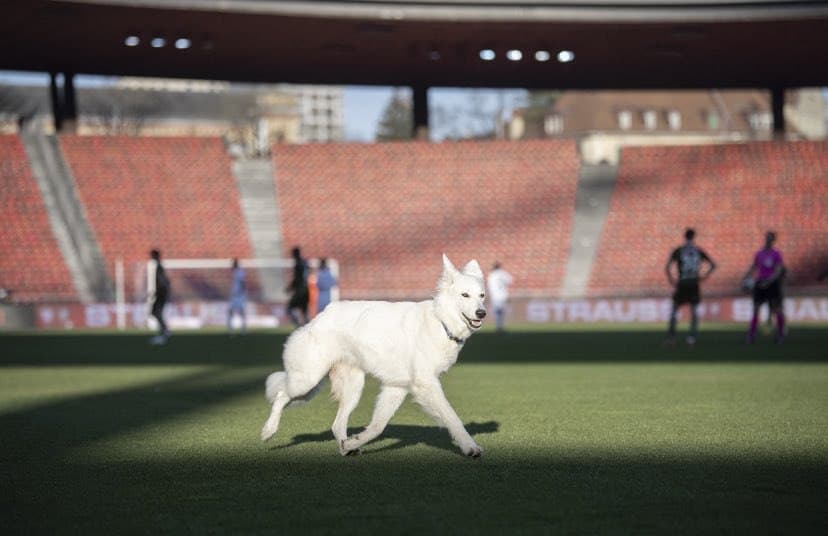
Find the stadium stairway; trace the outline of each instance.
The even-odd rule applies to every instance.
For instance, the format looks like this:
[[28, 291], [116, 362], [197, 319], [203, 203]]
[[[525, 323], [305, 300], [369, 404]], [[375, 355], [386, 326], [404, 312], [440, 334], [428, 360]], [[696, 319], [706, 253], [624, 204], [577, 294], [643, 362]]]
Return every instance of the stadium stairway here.
[[[242, 212], [248, 229], [248, 233], [255, 256], [261, 259], [274, 259], [283, 257], [282, 240], [278, 205], [276, 201], [277, 194], [273, 177], [273, 170], [270, 159], [256, 159], [244, 160], [240, 159], [233, 162], [232, 170], [237, 182]], [[285, 296], [284, 289], [286, 284], [281, 270], [274, 273], [260, 274], [263, 296], [269, 301], [282, 301]]]
[[575, 201], [575, 208], [569, 253], [561, 292], [563, 297], [570, 298], [583, 297], [586, 293], [587, 286], [603, 228], [609, 209], [610, 200], [616, 183], [618, 167], [607, 164], [591, 164], [581, 163]]
[[76, 292], [82, 302], [111, 301], [114, 296], [114, 284], [108, 274], [105, 262], [79, 198], [74, 178], [64, 159], [57, 140], [55, 136], [42, 134], [34, 129], [24, 129], [21, 135], [34, 176], [42, 193], [51, 226], [60, 250], [69, 269]]

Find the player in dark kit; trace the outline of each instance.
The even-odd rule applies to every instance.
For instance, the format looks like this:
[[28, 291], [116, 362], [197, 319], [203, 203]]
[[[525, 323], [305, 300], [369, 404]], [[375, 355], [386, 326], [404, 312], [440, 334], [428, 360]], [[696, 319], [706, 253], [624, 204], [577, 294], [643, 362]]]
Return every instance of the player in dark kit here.
[[[292, 256], [294, 260], [293, 277], [291, 282], [286, 290], [291, 293], [287, 308], [289, 317], [295, 326], [302, 326], [308, 322], [309, 290], [307, 280], [308, 264], [302, 257], [300, 248], [297, 246], [292, 249]], [[301, 315], [297, 315], [297, 310]]]
[[163, 316], [163, 309], [169, 297], [170, 289], [170, 284], [164, 268], [161, 262], [161, 255], [159, 250], [154, 249], [149, 253], [153, 263], [154, 276], [150, 278], [149, 283], [148, 295], [151, 305], [151, 314], [157, 319], [159, 327], [159, 334], [152, 338], [150, 342], [157, 345], [166, 343], [169, 338], [170, 334]]
[[[669, 321], [667, 343], [675, 343], [676, 327], [679, 306], [686, 304], [690, 304], [691, 317], [690, 332], [686, 340], [689, 345], [695, 344], [698, 333], [698, 316], [697, 307], [701, 301], [700, 288], [700, 282], [707, 278], [715, 270], [716, 266], [712, 259], [694, 243], [695, 233], [694, 229], [688, 228], [685, 232], [685, 244], [675, 249], [670, 256], [665, 266], [665, 270], [669, 282], [675, 289], [672, 299], [673, 303]], [[678, 278], [674, 278], [672, 267], [673, 263], [677, 264]], [[702, 262], [708, 263], [708, 268], [705, 273], [701, 274]]]

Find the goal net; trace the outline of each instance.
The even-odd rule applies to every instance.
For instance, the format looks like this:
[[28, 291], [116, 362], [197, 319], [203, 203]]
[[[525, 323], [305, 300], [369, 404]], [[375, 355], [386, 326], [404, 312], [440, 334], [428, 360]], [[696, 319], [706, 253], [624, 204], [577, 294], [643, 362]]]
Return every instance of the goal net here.
[[[232, 282], [232, 259], [184, 258], [162, 259], [170, 284], [170, 298], [165, 311], [165, 317], [172, 328], [198, 328], [210, 326], [226, 326]], [[292, 258], [247, 258], [238, 260], [245, 273], [247, 326], [252, 327], [275, 327], [287, 320], [286, 305], [290, 295], [286, 289], [291, 280], [294, 263]], [[118, 283], [117, 294], [121, 303], [148, 304], [148, 289], [153, 287], [149, 279], [155, 275], [152, 261], [136, 263], [127, 269]], [[308, 270], [307, 277], [311, 277], [319, 267], [319, 259], [308, 259]], [[328, 259], [328, 266], [338, 281], [339, 265], [335, 259]], [[336, 301], [339, 297], [338, 286], [331, 289], [331, 300]], [[150, 327], [155, 327], [155, 319], [147, 315], [146, 324]]]

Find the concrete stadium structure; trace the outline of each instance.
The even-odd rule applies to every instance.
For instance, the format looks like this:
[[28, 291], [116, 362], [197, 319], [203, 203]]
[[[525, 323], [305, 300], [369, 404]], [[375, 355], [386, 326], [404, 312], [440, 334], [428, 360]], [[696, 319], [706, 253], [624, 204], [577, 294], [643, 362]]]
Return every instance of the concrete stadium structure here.
[[415, 127], [422, 133], [428, 126], [427, 88], [436, 87], [610, 88], [770, 88], [773, 92], [775, 123], [780, 130], [785, 87], [828, 86], [828, 72], [817, 67], [828, 64], [828, 2], [784, 0], [686, 0], [680, 3], [655, 0], [582, 0], [577, 2], [456, 0], [447, 4], [423, 0], [348, 1], [198, 0], [12, 0], [4, 4], [0, 32], [0, 69], [45, 71], [66, 74], [63, 90], [53, 83], [53, 99], [58, 121], [75, 117], [73, 73], [299, 83], [408, 85], [414, 89]]

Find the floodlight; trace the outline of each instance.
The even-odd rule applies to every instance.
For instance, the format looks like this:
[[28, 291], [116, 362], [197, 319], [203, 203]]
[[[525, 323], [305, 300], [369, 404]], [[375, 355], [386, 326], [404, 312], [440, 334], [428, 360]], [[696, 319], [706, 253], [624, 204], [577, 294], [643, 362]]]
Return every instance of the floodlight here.
[[557, 53], [557, 58], [560, 63], [568, 63], [574, 61], [575, 55], [573, 51], [567, 50], [562, 50]]
[[522, 59], [523, 55], [521, 50], [516, 49], [512, 49], [507, 51], [506, 56], [510, 61], [519, 61]]

